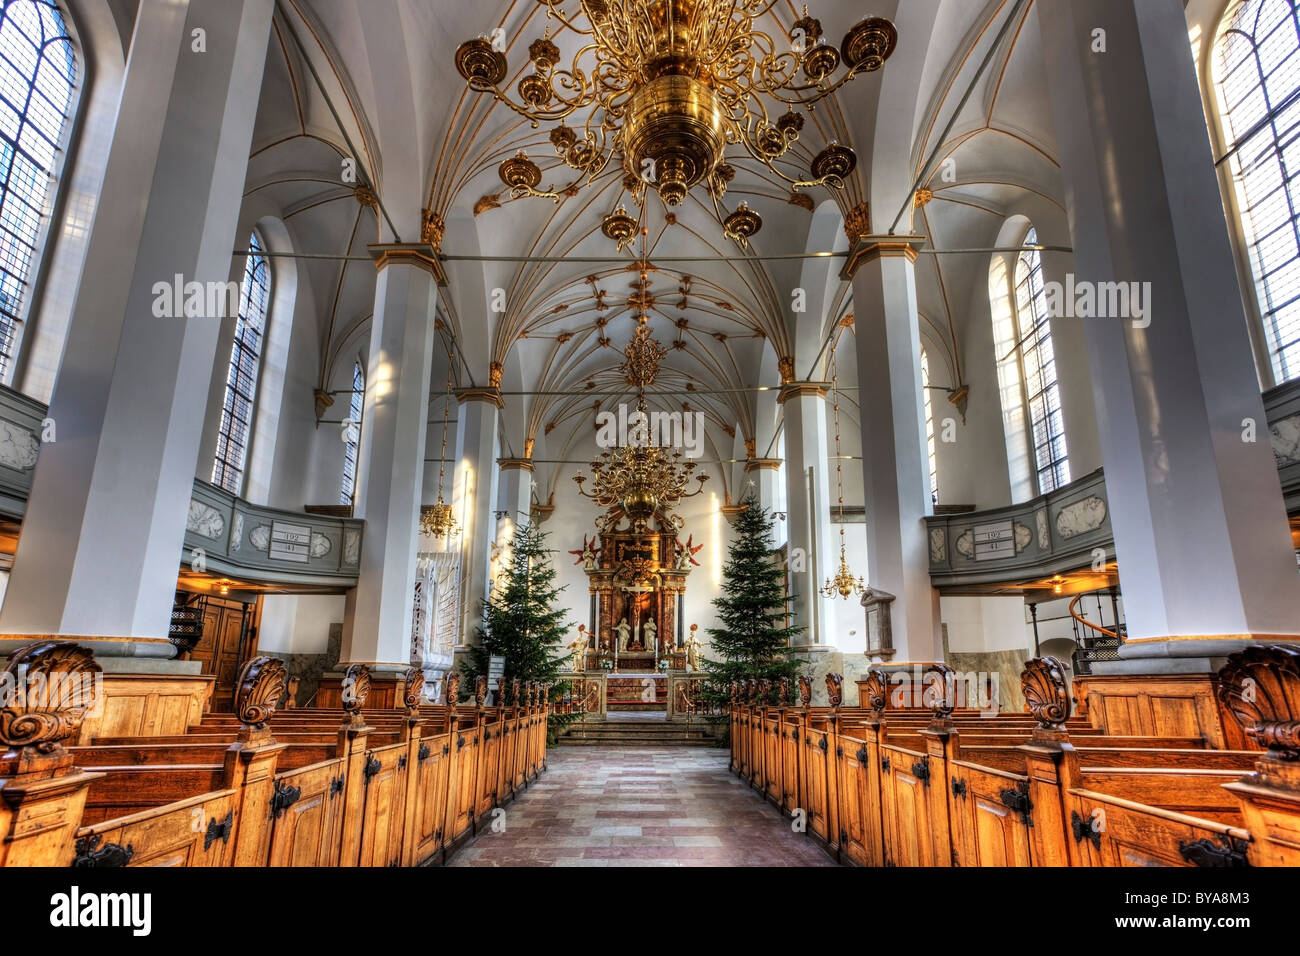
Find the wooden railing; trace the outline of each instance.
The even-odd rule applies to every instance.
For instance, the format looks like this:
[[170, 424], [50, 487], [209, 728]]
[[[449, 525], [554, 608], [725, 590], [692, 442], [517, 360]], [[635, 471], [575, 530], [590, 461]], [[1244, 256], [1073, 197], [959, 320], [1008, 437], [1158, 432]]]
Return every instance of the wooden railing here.
[[[503, 706], [422, 705], [422, 676], [418, 668], [407, 671], [405, 696], [399, 709], [363, 712], [371, 681], [365, 665], [352, 665], [343, 712], [311, 709], [275, 711], [285, 692], [286, 670], [279, 660], [260, 656], [241, 670], [234, 715], [208, 715], [182, 735], [145, 738], [95, 738], [89, 745], [69, 746], [91, 701], [62, 695], [7, 695], [0, 704], [0, 798], [0, 866], [100, 866], [184, 865], [407, 866], [441, 861], [545, 768], [547, 688], [528, 683]], [[70, 642], [46, 641], [17, 651], [0, 677], [0, 688], [13, 688], [40, 672], [45, 688], [52, 677], [99, 674], [90, 652]]]
[[1118, 866], [1122, 865], [1281, 866], [1300, 862], [1300, 649], [1262, 644], [1231, 656], [1219, 675], [1220, 697], [1257, 750], [1206, 750], [1203, 738], [1107, 736], [1071, 714], [1065, 668], [1051, 657], [1029, 660], [1021, 679], [1029, 714], [992, 716], [953, 707], [952, 670], [945, 665], [931, 665], [924, 679], [941, 689], [931, 711], [891, 707], [900, 698], [885, 671], [874, 668], [859, 685], [863, 708], [839, 707], [838, 684], [828, 680], [833, 707], [812, 708], [806, 693], [801, 706], [780, 706], [753, 681], [731, 687], [731, 769], [792, 816], [842, 861], [871, 866]]

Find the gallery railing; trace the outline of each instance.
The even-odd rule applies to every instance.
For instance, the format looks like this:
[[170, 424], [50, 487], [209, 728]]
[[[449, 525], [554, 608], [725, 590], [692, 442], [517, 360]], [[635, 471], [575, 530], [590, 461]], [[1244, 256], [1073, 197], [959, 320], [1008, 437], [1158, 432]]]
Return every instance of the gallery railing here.
[[957, 515], [927, 517], [928, 540], [931, 578], [935, 587], [1005, 582], [1019, 579], [1028, 573], [1036, 577], [1088, 566], [1099, 554], [1104, 561], [1115, 560], [1107, 494], [1103, 473], [1100, 469], [1053, 492], [1014, 506]]
[[[189, 570], [237, 577], [245, 583], [275, 583], [348, 587], [356, 583], [364, 521], [256, 506], [196, 477], [189, 507], [181, 566]], [[22, 521], [41, 444], [58, 440], [57, 423], [47, 418], [47, 406], [0, 385], [0, 516]]]

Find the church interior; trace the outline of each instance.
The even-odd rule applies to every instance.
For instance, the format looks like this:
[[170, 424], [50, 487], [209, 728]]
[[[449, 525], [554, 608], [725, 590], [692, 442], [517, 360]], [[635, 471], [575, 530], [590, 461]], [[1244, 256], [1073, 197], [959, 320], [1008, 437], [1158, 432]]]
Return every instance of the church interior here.
[[53, 0], [0, 2], [0, 867], [476, 866], [1259, 867], [1300, 865], [1300, 9], [1292, 0]]

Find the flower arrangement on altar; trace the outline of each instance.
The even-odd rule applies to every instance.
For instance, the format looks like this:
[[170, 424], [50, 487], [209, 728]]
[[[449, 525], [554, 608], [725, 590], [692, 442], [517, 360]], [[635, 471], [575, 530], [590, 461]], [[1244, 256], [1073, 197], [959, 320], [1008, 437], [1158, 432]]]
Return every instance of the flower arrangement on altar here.
[[605, 658], [600, 661], [600, 665], [601, 669], [608, 671], [612, 671], [613, 667], [613, 661], [607, 658]]
[[667, 672], [670, 668], [672, 662], [666, 658], [659, 661], [658, 665], [658, 669], [663, 672]]

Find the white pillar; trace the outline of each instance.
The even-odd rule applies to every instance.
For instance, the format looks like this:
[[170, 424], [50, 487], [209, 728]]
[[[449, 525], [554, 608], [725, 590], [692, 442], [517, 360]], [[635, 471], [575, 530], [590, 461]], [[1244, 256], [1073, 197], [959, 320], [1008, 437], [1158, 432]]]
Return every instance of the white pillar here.
[[[784, 462], [780, 459], [764, 459], [750, 458], [745, 462], [744, 467], [747, 483], [753, 483], [753, 492], [761, 507], [766, 511], [772, 511], [777, 505], [779, 474]], [[779, 527], [779, 520], [774, 526], [774, 536], [778, 542], [783, 538], [783, 529]]]
[[905, 237], [866, 238], [855, 248], [846, 271], [851, 275], [856, 315], [856, 338], [868, 552], [868, 585], [896, 596], [890, 608], [893, 641], [899, 661], [942, 660], [937, 591], [931, 586], [925, 518], [931, 511], [928, 464], [920, 366], [920, 343], [914, 267], [917, 243]]
[[453, 508], [461, 527], [460, 537], [462, 586], [461, 591], [462, 609], [459, 645], [472, 644], [482, 620], [482, 602], [487, 595], [490, 582], [490, 546], [495, 538], [496, 524], [494, 514], [497, 491], [497, 470], [496, 459], [499, 410], [503, 406], [499, 391], [491, 388], [469, 388], [456, 393], [460, 403], [456, 439], [456, 469], [454, 483]]
[[[1149, 315], [1140, 323], [1124, 318], [1083, 318], [1098, 410], [1098, 425], [1129, 633], [1125, 656], [1190, 658], [1203, 670], [1224, 648], [1220, 642], [1300, 633], [1300, 584], [1263, 407], [1183, 14], [1179, 0], [1103, 0], [1085, 5], [1059, 0], [1045, 0], [1033, 8], [1043, 40], [1079, 282], [1150, 283]], [[1107, 53], [1092, 53], [1098, 30], [1106, 31]], [[1255, 441], [1242, 440], [1246, 421], [1255, 423]]]
[[[58, 440], [44, 446], [35, 472], [0, 632], [136, 638], [95, 647], [102, 653], [171, 657], [167, 637], [210, 378], [221, 321], [219, 316], [155, 317], [156, 283], [227, 282], [271, 25], [273, 0], [178, 0], [140, 5], [105, 177], [59, 376], [50, 405]], [[205, 30], [205, 51], [194, 51], [193, 30]]]
[[363, 662], [381, 671], [405, 668], [409, 663], [424, 464], [435, 315], [438, 294], [435, 274], [417, 253], [375, 247], [378, 271], [370, 341], [363, 420], [358, 450], [357, 517], [365, 520], [359, 575], [352, 612], [346, 618], [340, 663]]
[[499, 469], [499, 489], [501, 509], [507, 512], [512, 526], [516, 527], [530, 520], [531, 515], [534, 465], [529, 459], [500, 459], [498, 463]]
[[830, 528], [829, 458], [826, 416], [826, 387], [824, 383], [793, 382], [782, 386], [779, 400], [783, 407], [787, 473], [788, 537], [791, 567], [795, 568], [801, 551], [806, 571], [790, 574], [793, 597], [794, 623], [807, 629], [793, 640], [796, 646], [830, 646], [835, 634], [835, 600], [821, 596], [818, 591], [827, 577], [833, 577], [838, 567], [838, 535], [832, 535]]

